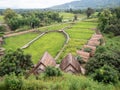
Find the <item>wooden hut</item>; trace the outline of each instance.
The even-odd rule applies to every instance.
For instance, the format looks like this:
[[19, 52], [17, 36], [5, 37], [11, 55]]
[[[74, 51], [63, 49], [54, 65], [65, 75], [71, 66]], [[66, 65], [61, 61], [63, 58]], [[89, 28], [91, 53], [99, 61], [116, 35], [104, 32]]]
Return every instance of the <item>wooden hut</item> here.
[[85, 48], [89, 48], [93, 51], [90, 52], [90, 56], [93, 56], [96, 50], [96, 47], [95, 46], [85, 45], [83, 47], [83, 51]]
[[104, 37], [100, 34], [95, 34], [91, 37], [94, 38], [98, 38], [98, 40]]
[[90, 57], [90, 53], [86, 52], [82, 50], [77, 50], [77, 54], [81, 56], [84, 61], [87, 62]]
[[87, 44], [87, 45], [92, 46], [99, 46], [100, 44], [100, 42], [98, 41], [89, 40]]
[[62, 61], [60, 65], [60, 69], [65, 72], [72, 73], [81, 73], [80, 63], [79, 65], [79, 63], [71, 53], [69, 53]]
[[56, 63], [54, 58], [47, 52], [45, 52], [43, 56], [40, 60], [38, 64], [36, 65], [35, 66], [32, 71], [29, 72], [31, 73], [38, 74], [45, 71], [45, 68], [48, 66], [56, 66]]

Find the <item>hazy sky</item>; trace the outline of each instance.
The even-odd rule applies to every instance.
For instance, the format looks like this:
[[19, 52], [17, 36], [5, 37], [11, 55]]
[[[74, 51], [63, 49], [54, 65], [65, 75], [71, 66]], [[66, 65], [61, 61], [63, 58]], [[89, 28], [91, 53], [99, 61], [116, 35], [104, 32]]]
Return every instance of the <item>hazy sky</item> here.
[[3, 8], [44, 8], [56, 5], [62, 4], [67, 2], [76, 1], [74, 0], [0, 0], [0, 9]]

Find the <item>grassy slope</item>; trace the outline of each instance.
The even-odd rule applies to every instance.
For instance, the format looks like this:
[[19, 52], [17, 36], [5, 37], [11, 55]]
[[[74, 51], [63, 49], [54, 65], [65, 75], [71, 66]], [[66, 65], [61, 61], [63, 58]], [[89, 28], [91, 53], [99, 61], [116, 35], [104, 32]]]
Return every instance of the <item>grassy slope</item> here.
[[25, 34], [11, 37], [7, 38], [5, 38], [5, 45], [4, 43], [3, 47], [8, 50], [9, 49], [13, 49], [14, 50], [23, 46], [27, 43], [33, 39], [37, 36], [39, 35], [36, 33], [27, 33], [29, 34]]
[[58, 60], [58, 64], [66, 54], [71, 53], [74, 55], [76, 55], [76, 50], [81, 48], [84, 44], [86, 44], [88, 39], [91, 37], [94, 32], [92, 29], [93, 28], [95, 28], [97, 24], [97, 23], [93, 21], [96, 21], [92, 19], [88, 21], [85, 21], [79, 22], [74, 25], [73, 26], [71, 29], [66, 30], [66, 31], [69, 35], [71, 39], [70, 40], [64, 51], [61, 55], [59, 59]]
[[65, 38], [63, 34], [55, 32], [51, 32], [53, 33], [49, 33], [45, 35], [31, 45], [31, 46], [24, 50], [26, 54], [27, 53], [32, 55], [32, 59], [34, 63], [37, 63], [44, 53], [46, 51], [48, 51], [54, 58], [58, 52], [59, 52], [63, 45], [65, 41]]

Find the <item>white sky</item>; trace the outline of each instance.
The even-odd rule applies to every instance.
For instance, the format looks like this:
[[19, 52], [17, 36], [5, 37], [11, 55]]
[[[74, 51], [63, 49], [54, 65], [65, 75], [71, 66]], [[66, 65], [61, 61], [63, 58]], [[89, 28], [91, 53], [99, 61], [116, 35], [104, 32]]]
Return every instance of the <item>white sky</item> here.
[[45, 8], [50, 7], [56, 5], [62, 4], [67, 2], [76, 1], [74, 0], [0, 0], [0, 9], [7, 8]]

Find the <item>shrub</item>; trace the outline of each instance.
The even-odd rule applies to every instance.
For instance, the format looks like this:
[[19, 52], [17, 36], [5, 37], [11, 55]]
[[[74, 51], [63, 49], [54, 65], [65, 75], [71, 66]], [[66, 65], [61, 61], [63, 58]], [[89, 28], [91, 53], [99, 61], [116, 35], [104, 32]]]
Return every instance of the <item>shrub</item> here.
[[84, 48], [84, 51], [89, 53], [93, 50], [91, 48]]
[[61, 76], [62, 74], [59, 68], [52, 67], [48, 66], [47, 68], [46, 66], [45, 75], [45, 76], [49, 76], [47, 77], [54, 76]]
[[13, 72], [17, 75], [20, 73], [24, 73], [25, 71], [30, 69], [31, 68], [33, 64], [31, 60], [31, 56], [29, 55], [24, 55], [23, 51], [19, 49], [15, 51], [9, 50], [4, 56], [1, 60], [0, 65], [0, 76], [3, 76], [7, 74], [13, 73]]
[[102, 46], [100, 46], [96, 49], [96, 53], [102, 53], [107, 51], [106, 47]]
[[21, 88], [23, 84], [22, 80], [18, 77], [17, 76], [16, 77], [14, 73], [9, 76], [6, 76], [5, 81], [5, 85], [7, 90], [21, 90]]
[[115, 69], [119, 72], [120, 72], [120, 67], [119, 69], [120, 61], [120, 56], [116, 53], [108, 51], [109, 52], [97, 53], [96, 53], [94, 57], [89, 60], [86, 65], [86, 74], [91, 74], [95, 73], [96, 70], [101, 68], [102, 66], [107, 65], [114, 68]]
[[82, 58], [82, 57], [78, 55], [79, 56], [76, 56], [77, 61], [81, 64], [85, 64], [85, 62]]
[[6, 30], [5, 26], [1, 25], [3, 26], [0, 26], [0, 32], [5, 32]]
[[106, 84], [113, 83], [117, 83], [118, 81], [118, 72], [114, 69], [111, 67], [107, 65], [105, 65], [99, 69], [95, 71], [95, 75], [93, 75], [93, 79], [98, 81], [99, 82], [108, 83]]

